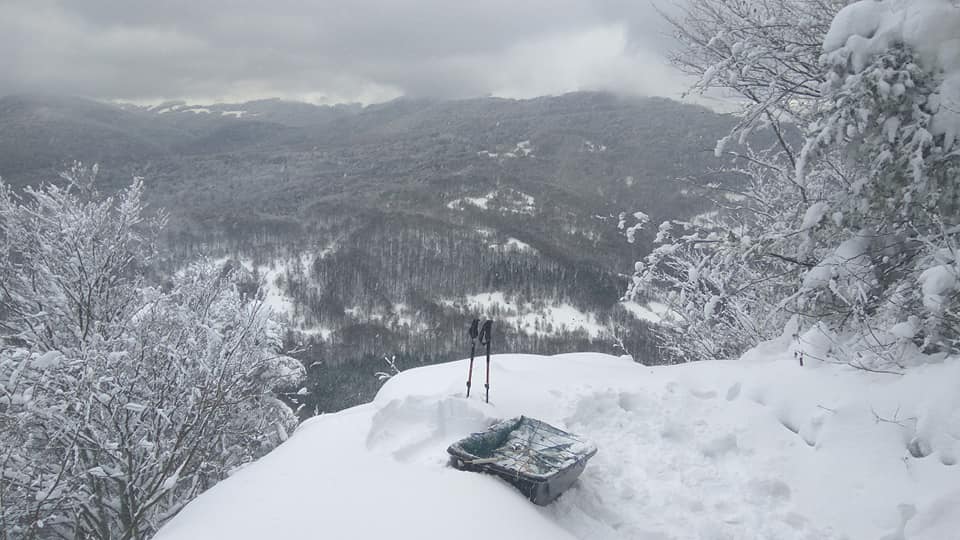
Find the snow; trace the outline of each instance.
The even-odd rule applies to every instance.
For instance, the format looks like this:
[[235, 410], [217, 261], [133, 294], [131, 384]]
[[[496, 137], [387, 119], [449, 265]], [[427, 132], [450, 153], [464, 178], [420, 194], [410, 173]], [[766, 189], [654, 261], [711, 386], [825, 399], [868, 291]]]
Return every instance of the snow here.
[[632, 217], [637, 221], [631, 226], [627, 228], [627, 216], [626, 212], [620, 212], [618, 220], [618, 229], [624, 231], [628, 243], [634, 243], [636, 239], [636, 233], [644, 228], [650, 222], [650, 217], [645, 212], [633, 212]]
[[[277, 283], [278, 279], [287, 273], [288, 262], [281, 259], [275, 260], [268, 264], [255, 265], [251, 259], [242, 258], [238, 261], [246, 271], [253, 273], [255, 269], [262, 280], [261, 294], [262, 292], [264, 306], [277, 315], [281, 316], [292, 317], [294, 313], [293, 301]], [[229, 256], [212, 261], [216, 265], [221, 267], [229, 260]]]
[[261, 267], [260, 271], [264, 281], [264, 295], [263, 300], [265, 305], [275, 313], [283, 315], [292, 316], [294, 309], [293, 303], [289, 296], [277, 285], [277, 279], [286, 273], [286, 266], [278, 264], [273, 267]]
[[716, 210], [713, 210], [695, 215], [688, 221], [697, 227], [708, 228], [715, 225], [716, 219], [720, 216], [720, 212]]
[[209, 114], [212, 112], [209, 108], [196, 105], [188, 105], [182, 102], [177, 102], [169, 105], [163, 104], [150, 109], [150, 111], [159, 114], [165, 114], [173, 112], [181, 113], [186, 112], [197, 114]]
[[664, 319], [669, 317], [670, 308], [664, 304], [657, 302], [650, 302], [643, 304], [632, 300], [627, 301], [622, 301], [620, 304], [637, 319], [648, 322], [657, 324], [661, 323]]
[[919, 330], [919, 319], [915, 316], [910, 316], [907, 321], [904, 321], [897, 323], [890, 328], [889, 332], [896, 338], [900, 340], [910, 340], [915, 337]]
[[822, 220], [829, 209], [828, 203], [822, 201], [813, 204], [806, 211], [801, 225], [800, 230], [804, 231], [809, 230], [817, 226]]
[[[340, 248], [336, 241], [332, 241], [324, 248], [317, 254], [317, 258], [324, 259], [334, 254]], [[309, 270], [309, 267], [304, 269]]]
[[830, 361], [834, 360], [834, 353], [838, 347], [840, 341], [837, 335], [821, 322], [813, 325], [801, 335], [800, 335], [795, 343], [790, 347], [791, 352], [796, 353], [802, 352], [805, 358], [823, 361]]
[[601, 237], [601, 233], [590, 227], [584, 227], [582, 228], [575, 225], [562, 225], [561, 229], [564, 234], [575, 236], [579, 236], [592, 242], [598, 242]]
[[512, 152], [513, 154], [517, 155], [521, 155], [525, 157], [532, 155], [533, 149], [530, 140], [525, 140], [518, 143]]
[[747, 196], [739, 193], [727, 192], [723, 193], [723, 197], [726, 201], [731, 202], [742, 202], [747, 200]]
[[504, 243], [504, 247], [508, 250], [512, 250], [522, 252], [536, 252], [530, 245], [515, 238], [511, 237]]
[[833, 222], [838, 228], [843, 226], [843, 222], [844, 216], [843, 212], [839, 211], [832, 213], [831, 218]]
[[[450, 201], [445, 205], [452, 210], [461, 210], [468, 206], [472, 206], [484, 210], [496, 209], [505, 212], [520, 214], [534, 215], [536, 211], [536, 202], [534, 197], [522, 192], [511, 189], [493, 190], [480, 197], [463, 197]], [[501, 204], [495, 208], [490, 205], [496, 199]]]
[[[329, 340], [335, 330], [327, 326], [308, 323], [302, 315], [297, 315], [293, 299], [279, 282], [289, 273], [302, 272], [309, 275], [314, 259], [327, 257], [336, 250], [336, 243], [332, 243], [315, 255], [310, 251], [302, 253], [296, 258], [275, 258], [264, 264], [255, 264], [251, 258], [240, 257], [237, 261], [247, 272], [253, 273], [255, 269], [261, 280], [261, 293], [264, 307], [286, 321], [291, 329], [324, 341]], [[226, 256], [211, 260], [211, 263], [218, 267], [223, 267], [232, 258]]]
[[416, 321], [416, 312], [412, 311], [405, 303], [394, 303], [389, 310], [381, 308], [370, 311], [365, 310], [360, 307], [356, 306], [345, 309], [345, 313], [358, 320], [365, 321], [376, 321], [382, 324], [386, 324], [393, 328], [405, 327], [416, 332], [425, 332], [431, 328], [424, 323]]
[[178, 100], [170, 101], [168, 100], [148, 108], [147, 110], [156, 114], [164, 114], [175, 111], [180, 108], [186, 106], [186, 102]]
[[708, 320], [713, 318], [716, 313], [717, 308], [722, 300], [722, 297], [718, 295], [712, 295], [708, 300], [704, 306], [703, 310], [704, 318]]
[[886, 2], [856, 2], [845, 7], [837, 13], [825, 38], [823, 46], [825, 51], [831, 51], [844, 47], [852, 36], [869, 36], [874, 35], [884, 22], [885, 18], [889, 17], [891, 5]]
[[938, 314], [942, 312], [950, 296], [956, 293], [960, 286], [956, 270], [949, 265], [938, 265], [926, 269], [919, 277], [923, 299], [924, 307], [934, 314]]
[[843, 8], [835, 17], [824, 40], [824, 50], [829, 59], [846, 58], [847, 54], [855, 72], [861, 71], [873, 57], [897, 44], [906, 45], [917, 55], [921, 64], [929, 71], [942, 74], [937, 100], [940, 107], [935, 107], [931, 128], [932, 135], [944, 135], [944, 148], [949, 150], [960, 133], [960, 44], [960, 7], [952, 0], [861, 0]]
[[309, 326], [301, 325], [301, 327], [297, 330], [308, 336], [319, 337], [323, 341], [329, 340], [334, 332], [332, 328], [322, 325]]
[[63, 354], [58, 351], [48, 351], [36, 358], [32, 361], [33, 367], [41, 370], [53, 368], [59, 365], [64, 359]]
[[584, 140], [584, 146], [585, 150], [589, 153], [601, 153], [607, 151], [607, 146], [599, 143], [595, 143], [589, 140]]
[[[568, 538], [597, 539], [879, 539], [940, 540], [953, 537], [960, 526], [960, 468], [954, 465], [960, 452], [960, 397], [955, 390], [960, 373], [958, 361], [921, 366], [898, 378], [810, 360], [801, 368], [782, 339], [762, 345], [738, 361], [647, 367], [622, 357], [583, 353], [556, 356], [496, 355], [492, 358], [491, 404], [484, 404], [481, 395], [463, 398], [467, 360], [406, 371], [389, 380], [372, 403], [306, 421], [276, 451], [242, 469], [194, 500], [158, 533], [156, 540], [207, 538], [251, 539], [328, 537], [333, 538], [490, 539]], [[447, 445], [498, 420], [524, 414], [595, 441], [599, 450], [575, 485], [547, 508], [536, 507], [503, 481], [487, 475], [457, 471], [447, 465]]]
[[534, 197], [524, 193], [514, 191], [513, 193], [518, 201], [524, 206], [523, 210], [525, 211], [532, 212], [535, 208], [535, 199]]
[[866, 255], [869, 245], [869, 236], [865, 234], [859, 234], [844, 241], [832, 252], [819, 263], [805, 274], [803, 281], [803, 289], [810, 290], [826, 287], [834, 280], [838, 278], [863, 278], [864, 274], [869, 271], [869, 260]]
[[465, 197], [454, 200], [448, 203], [447, 207], [451, 209], [455, 209], [462, 208], [465, 204], [486, 210], [490, 201], [496, 196], [496, 192], [491, 192], [481, 197]]
[[538, 321], [542, 327], [546, 324], [551, 325], [556, 333], [557, 329], [568, 330], [582, 330], [593, 338], [601, 337], [608, 333], [607, 328], [596, 321], [596, 317], [592, 314], [586, 313], [569, 304], [561, 304], [546, 307], [542, 316], [535, 314], [527, 314], [518, 321], [518, 325], [528, 334], [549, 334], [549, 329], [536, 330], [535, 325]]
[[730, 141], [731, 136], [726, 136], [719, 139], [715, 146], [714, 153], [715, 157], [719, 158], [723, 156], [726, 148]]
[[477, 151], [477, 155], [483, 157], [488, 157], [494, 159], [509, 159], [521, 157], [531, 157], [533, 154], [533, 147], [529, 139], [516, 143], [512, 150], [505, 152], [493, 152], [486, 150]]
[[440, 300], [446, 306], [459, 307], [463, 310], [486, 315], [496, 319], [498, 324], [514, 328], [528, 335], [546, 336], [558, 334], [565, 331], [583, 331], [593, 338], [598, 338], [609, 334], [608, 328], [598, 322], [594, 314], [584, 312], [568, 303], [557, 303], [540, 306], [536, 306], [530, 303], [518, 303], [510, 299], [502, 292], [496, 291], [469, 295], [463, 298]]

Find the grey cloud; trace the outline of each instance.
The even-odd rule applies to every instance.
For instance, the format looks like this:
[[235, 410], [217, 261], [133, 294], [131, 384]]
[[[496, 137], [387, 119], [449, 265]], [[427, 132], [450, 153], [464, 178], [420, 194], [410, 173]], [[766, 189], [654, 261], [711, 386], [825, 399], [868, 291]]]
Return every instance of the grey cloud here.
[[651, 4], [643, 0], [473, 0], [373, 0], [365, 2], [342, 0], [293, 1], [211, 0], [124, 1], [116, 0], [5, 0], [0, 9], [0, 94], [37, 90], [69, 93], [107, 99], [144, 101], [179, 98], [199, 100], [252, 98], [274, 96], [321, 101], [379, 101], [400, 95], [458, 97], [494, 94], [518, 97], [583, 89], [605, 89], [644, 94], [677, 95], [685, 81], [665, 64], [661, 52], [665, 43], [663, 26]]

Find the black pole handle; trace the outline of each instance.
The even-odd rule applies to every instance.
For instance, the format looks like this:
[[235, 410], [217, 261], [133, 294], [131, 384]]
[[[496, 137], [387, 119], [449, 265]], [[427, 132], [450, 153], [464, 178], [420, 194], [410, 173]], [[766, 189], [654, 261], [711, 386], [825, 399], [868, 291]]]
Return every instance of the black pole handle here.
[[470, 359], [468, 377], [466, 384], [466, 397], [469, 398], [472, 384], [472, 379], [473, 365], [475, 353], [476, 341], [479, 332], [478, 328], [480, 323], [479, 319], [473, 319], [468, 332], [471, 339], [471, 344]]
[[485, 394], [485, 401], [489, 404], [490, 372], [490, 354], [492, 334], [492, 327], [493, 321], [488, 319], [483, 324], [480, 331], [480, 343], [486, 347], [486, 371]]
[[480, 323], [480, 319], [473, 319], [470, 327], [468, 332], [471, 339], [476, 339], [479, 333], [478, 328]]
[[479, 334], [479, 339], [481, 344], [486, 345], [490, 344], [491, 338], [493, 320], [486, 320], [480, 329]]

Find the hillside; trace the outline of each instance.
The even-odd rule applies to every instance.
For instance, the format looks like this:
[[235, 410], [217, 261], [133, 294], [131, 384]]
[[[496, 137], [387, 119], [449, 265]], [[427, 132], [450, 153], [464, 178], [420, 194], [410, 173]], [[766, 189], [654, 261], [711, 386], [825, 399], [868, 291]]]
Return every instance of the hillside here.
[[[621, 358], [590, 353], [554, 356], [498, 355], [493, 360], [491, 403], [463, 396], [466, 361], [411, 370], [389, 380], [372, 403], [308, 420], [281, 447], [202, 494], [157, 534], [157, 540], [200, 538], [234, 540], [323, 536], [337, 538], [423, 538], [744, 539], [944, 540], [957, 531], [960, 472], [957, 466], [960, 406], [951, 388], [958, 375], [956, 363], [932, 364], [901, 377], [867, 373], [847, 367], [813, 361], [800, 368], [790, 354], [788, 338], [755, 349], [740, 361], [649, 367]], [[537, 508], [502, 480], [489, 476], [459, 471], [447, 466], [446, 446], [498, 418], [530, 415], [593, 440], [600, 449], [576, 484], [549, 507]]]
[[395, 356], [403, 367], [450, 360], [464, 354], [460, 341], [466, 322], [477, 315], [498, 319], [496, 350], [547, 354], [569, 351], [628, 351], [654, 360], [658, 351], [647, 326], [655, 319], [645, 306], [620, 304], [633, 263], [645, 253], [655, 227], [639, 232], [636, 244], [628, 244], [617, 226], [621, 212], [645, 211], [654, 222], [705, 211], [707, 203], [695, 197], [696, 183], [736, 181], [733, 177], [709, 172], [724, 165], [711, 153], [717, 139], [729, 130], [732, 118], [664, 99], [628, 99], [594, 92], [527, 100], [477, 99], [461, 101], [399, 100], [379, 105], [322, 107], [276, 100], [201, 106], [170, 102], [153, 107], [117, 106], [78, 99], [44, 96], [13, 96], [0, 99], [0, 175], [17, 187], [53, 178], [61, 165], [73, 159], [101, 162], [100, 186], [105, 192], [127, 184], [132, 175], [144, 176], [151, 205], [172, 214], [165, 241], [169, 252], [159, 276], [170, 275], [199, 253], [246, 272], [251, 294], [262, 279], [261, 296], [292, 323], [289, 346], [311, 369], [311, 394], [292, 398], [305, 416], [369, 401], [379, 384], [372, 374], [384, 368], [383, 356]]

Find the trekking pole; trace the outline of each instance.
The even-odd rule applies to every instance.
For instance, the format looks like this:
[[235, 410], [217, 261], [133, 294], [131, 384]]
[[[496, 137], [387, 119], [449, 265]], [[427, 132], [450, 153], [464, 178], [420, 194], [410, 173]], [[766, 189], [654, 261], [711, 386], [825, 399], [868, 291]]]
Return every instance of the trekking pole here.
[[472, 381], [473, 365], [475, 353], [476, 340], [478, 335], [479, 319], [474, 319], [469, 329], [469, 335], [471, 339], [471, 347], [468, 379], [466, 383], [466, 397], [469, 399]]
[[486, 349], [486, 363], [485, 402], [489, 404], [490, 372], [490, 350], [492, 326], [493, 322], [492, 320], [486, 320], [483, 325], [480, 331], [480, 341], [482, 345], [485, 345]]

